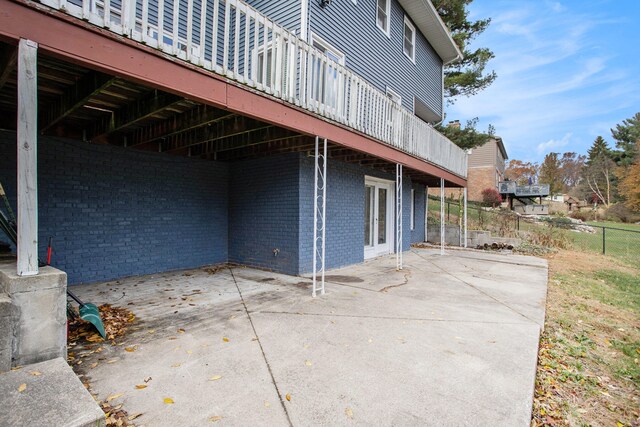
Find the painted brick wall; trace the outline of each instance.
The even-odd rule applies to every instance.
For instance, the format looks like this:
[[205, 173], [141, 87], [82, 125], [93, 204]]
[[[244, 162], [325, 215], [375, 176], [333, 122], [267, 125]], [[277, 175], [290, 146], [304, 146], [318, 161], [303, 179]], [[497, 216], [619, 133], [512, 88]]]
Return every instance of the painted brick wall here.
[[[364, 258], [364, 208], [365, 198], [364, 189], [365, 175], [391, 180], [395, 180], [395, 176], [380, 172], [380, 171], [329, 159], [328, 164], [326, 255], [326, 268], [330, 269], [362, 262]], [[300, 274], [311, 272], [313, 259], [313, 202], [314, 180], [314, 161], [312, 157], [300, 156], [300, 263], [299, 270]], [[411, 181], [406, 176], [403, 183], [403, 249], [408, 250], [414, 238], [419, 239], [419, 229], [414, 236], [410, 229], [410, 199]]]
[[[230, 167], [229, 210], [229, 261], [254, 266], [272, 269], [291, 274], [298, 274], [298, 217], [299, 155], [295, 153], [232, 163]], [[280, 250], [276, 256], [273, 252], [274, 248]]]
[[[53, 265], [68, 273], [69, 284], [113, 279], [124, 276], [195, 267], [227, 261], [227, 205], [228, 173], [226, 164], [143, 152], [49, 137], [40, 139], [38, 148], [39, 216], [39, 250], [41, 258], [45, 258], [48, 235], [54, 238]], [[14, 206], [16, 190], [15, 132], [0, 131], [0, 177]]]

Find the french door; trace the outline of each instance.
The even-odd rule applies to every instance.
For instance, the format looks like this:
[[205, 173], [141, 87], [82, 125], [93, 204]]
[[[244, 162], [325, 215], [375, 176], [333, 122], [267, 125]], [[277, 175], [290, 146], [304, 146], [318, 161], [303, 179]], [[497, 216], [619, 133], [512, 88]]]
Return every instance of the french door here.
[[364, 257], [369, 258], [385, 254], [392, 253], [394, 239], [393, 232], [393, 213], [394, 187], [392, 181], [383, 180], [366, 177], [365, 182], [364, 239]]

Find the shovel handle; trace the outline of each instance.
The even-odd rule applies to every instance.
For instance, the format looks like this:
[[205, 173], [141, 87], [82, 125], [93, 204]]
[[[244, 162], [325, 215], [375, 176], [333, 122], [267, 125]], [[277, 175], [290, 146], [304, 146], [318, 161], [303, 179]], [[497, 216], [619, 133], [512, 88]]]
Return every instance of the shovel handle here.
[[74, 300], [78, 303], [80, 307], [83, 307], [85, 304], [74, 294], [71, 291], [67, 290], [67, 294]]

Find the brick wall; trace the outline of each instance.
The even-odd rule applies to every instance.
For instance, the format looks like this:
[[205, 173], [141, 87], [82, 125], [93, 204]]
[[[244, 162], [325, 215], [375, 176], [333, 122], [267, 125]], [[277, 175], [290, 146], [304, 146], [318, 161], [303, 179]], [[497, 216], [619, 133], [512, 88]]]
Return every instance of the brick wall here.
[[[48, 236], [53, 236], [54, 246], [52, 265], [66, 272], [70, 284], [114, 279], [119, 277], [200, 266], [227, 261], [227, 200], [228, 176], [226, 164], [131, 150], [64, 139], [41, 137], [38, 146], [39, 228], [39, 251], [41, 259], [45, 257]], [[16, 190], [16, 136], [14, 132], [0, 131], [0, 177], [14, 206]]]
[[[364, 261], [364, 204], [365, 200], [364, 185], [366, 175], [395, 181], [395, 175], [386, 174], [377, 170], [329, 159], [327, 166], [327, 212], [326, 257], [325, 262], [327, 270]], [[299, 269], [300, 273], [312, 272], [313, 252], [313, 202], [314, 180], [314, 161], [312, 157], [300, 156], [300, 262]], [[411, 181], [406, 176], [403, 183], [403, 250], [409, 250], [411, 241], [421, 241], [424, 234], [424, 207], [420, 213], [416, 212], [416, 230], [410, 231], [410, 199]], [[424, 187], [416, 186], [420, 192], [424, 193]], [[424, 196], [419, 203], [424, 206]]]
[[484, 189], [491, 188], [496, 189], [496, 169], [492, 165], [487, 167], [479, 167], [469, 168], [468, 173], [468, 199], [474, 201], [482, 201], [482, 192]]
[[[290, 274], [298, 274], [298, 256], [299, 252], [298, 241], [299, 215], [298, 203], [299, 175], [299, 153], [288, 154], [232, 163], [230, 167], [229, 206], [229, 261], [254, 266], [272, 269]], [[274, 256], [274, 249], [278, 249], [278, 253]]]

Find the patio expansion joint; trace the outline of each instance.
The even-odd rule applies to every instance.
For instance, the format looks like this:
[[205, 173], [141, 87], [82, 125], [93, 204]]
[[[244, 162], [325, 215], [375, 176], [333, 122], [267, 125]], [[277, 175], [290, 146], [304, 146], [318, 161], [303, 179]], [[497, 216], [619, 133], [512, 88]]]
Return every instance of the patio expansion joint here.
[[241, 291], [231, 267], [228, 267], [232, 278], [236, 287], [237, 291], [239, 295], [246, 314], [261, 351], [262, 356], [267, 368], [277, 395], [290, 427], [293, 427], [293, 425], [282, 395], [279, 389], [273, 373], [272, 369], [268, 360], [261, 341], [259, 336], [254, 325], [250, 312], [248, 309]]
[[452, 277], [463, 284], [486, 296], [515, 313], [540, 327], [542, 327], [534, 320], [505, 303], [497, 298], [477, 287], [470, 283], [460, 278], [434, 262], [434, 261], [427, 258], [416, 252], [414, 252], [416, 255], [432, 264], [446, 274]]
[[268, 314], [283, 315], [306, 316], [329, 317], [354, 318], [389, 320], [416, 321], [440, 322], [479, 324], [491, 324], [514, 325], [531, 325], [531, 322], [514, 322], [492, 321], [465, 320], [455, 319], [429, 318], [402, 317], [386, 316], [360, 315], [328, 313], [312, 313], [292, 312], [282, 311], [260, 310], [248, 311], [253, 314]]

